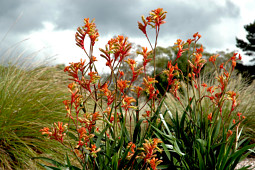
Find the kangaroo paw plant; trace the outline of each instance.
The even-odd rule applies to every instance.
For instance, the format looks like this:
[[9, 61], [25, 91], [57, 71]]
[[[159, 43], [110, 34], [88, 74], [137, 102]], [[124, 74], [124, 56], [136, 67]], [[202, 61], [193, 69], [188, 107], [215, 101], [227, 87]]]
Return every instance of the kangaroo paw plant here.
[[[203, 45], [198, 47], [197, 43], [201, 37], [200, 33], [195, 33], [192, 38], [185, 41], [178, 39], [174, 46], [179, 50], [174, 60], [168, 62], [167, 68], [161, 73], [167, 76], [168, 84], [165, 88], [165, 94], [160, 94], [156, 87], [157, 82], [156, 65], [157, 43], [161, 26], [165, 23], [166, 13], [161, 7], [151, 11], [147, 17], [142, 16], [142, 22], [138, 22], [138, 26], [149, 42], [151, 50], [144, 46], [136, 52], [143, 57], [142, 64], [131, 58], [131, 50], [132, 46], [127, 37], [119, 35], [109, 40], [104, 49], [100, 49], [101, 57], [106, 60], [105, 66], [110, 72], [108, 78], [101, 78], [96, 67], [97, 58], [93, 54], [95, 44], [98, 40], [99, 34], [94, 21], [88, 18], [84, 18], [84, 26], [78, 28], [75, 36], [77, 45], [83, 50], [87, 58], [76, 63], [72, 63], [63, 70], [68, 73], [72, 82], [67, 86], [70, 93], [70, 99], [63, 102], [66, 109], [67, 125], [61, 122], [55, 123], [52, 128], [45, 127], [39, 131], [50, 139], [59, 141], [59, 143], [70, 149], [74, 156], [66, 155], [66, 163], [57, 162], [48, 158], [36, 158], [49, 162], [46, 164], [40, 164], [47, 169], [60, 169], [64, 168], [79, 169], [177, 169], [234, 169], [237, 163], [248, 154], [254, 145], [248, 145], [248, 142], [240, 137], [242, 130], [241, 124], [245, 119], [241, 112], [236, 113], [238, 95], [227, 87], [237, 60], [241, 60], [241, 56], [235, 53], [229, 60], [218, 67], [215, 63], [217, 55], [210, 57], [209, 61], [215, 69], [214, 73], [218, 83], [210, 86], [201, 81], [201, 72], [207, 61], [202, 57]], [[188, 54], [189, 67], [187, 69], [188, 75], [184, 76], [183, 71], [178, 68], [177, 61], [184, 53]], [[176, 109], [176, 116], [173, 116], [167, 105], [170, 94], [181, 106], [181, 111]], [[148, 27], [155, 29], [155, 43], [151, 42], [147, 32]], [[129, 75], [122, 69], [125, 64], [128, 68]], [[153, 70], [148, 69], [148, 63], [152, 62]], [[90, 44], [85, 46], [85, 38], [89, 39]]]

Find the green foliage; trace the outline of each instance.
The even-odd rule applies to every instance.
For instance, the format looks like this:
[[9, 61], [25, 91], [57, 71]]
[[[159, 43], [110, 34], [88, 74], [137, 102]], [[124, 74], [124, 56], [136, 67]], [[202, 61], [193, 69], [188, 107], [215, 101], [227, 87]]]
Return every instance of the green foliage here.
[[237, 67], [236, 68], [249, 82], [250, 84], [255, 78], [255, 73], [254, 69], [255, 65], [254, 66], [255, 57], [254, 59], [255, 53], [255, 43], [254, 39], [255, 33], [255, 19], [254, 22], [246, 25], [245, 24], [244, 29], [245, 29], [247, 33], [246, 38], [247, 41], [240, 39], [236, 38], [236, 46], [242, 50], [242, 51], [246, 53], [244, 54], [252, 58], [252, 59], [249, 61], [254, 63], [253, 64], [252, 66], [247, 66], [242, 63], [237, 63]]
[[[120, 128], [121, 126], [119, 137], [113, 140], [108, 137], [105, 132], [107, 131], [114, 136], [114, 132], [111, 125], [109, 123], [100, 133], [96, 133], [96, 139], [92, 142], [96, 144], [97, 148], [101, 148], [100, 154], [93, 158], [89, 156], [86, 161], [92, 161], [93, 163], [90, 167], [88, 162], [80, 162], [80, 168], [74, 166], [68, 163], [68, 155], [66, 158], [65, 164], [59, 162], [54, 160], [55, 159], [50, 159], [46, 157], [36, 157], [32, 159], [36, 159], [43, 160], [50, 164], [52, 164], [55, 166], [49, 166], [45, 164], [40, 164], [47, 169], [61, 169], [65, 168], [74, 169], [104, 169], [108, 170], [115, 169], [129, 169], [129, 167], [133, 167], [135, 169], [143, 169], [145, 164], [145, 163], [142, 159], [138, 159], [137, 156], [142, 153], [143, 150], [137, 149], [130, 157], [131, 149], [129, 146], [130, 142], [136, 145], [135, 149], [136, 148], [143, 148], [144, 139], [154, 137], [153, 129], [145, 131], [140, 127], [145, 119], [141, 119], [137, 122], [134, 114], [134, 133], [130, 134], [123, 117], [120, 121]], [[155, 116], [150, 119], [151, 125], [154, 127], [158, 127], [159, 125], [155, 118], [156, 118], [160, 110], [157, 110]], [[83, 147], [79, 149], [87, 150]]]
[[[178, 39], [174, 46], [167, 49], [156, 46], [161, 24], [165, 24], [166, 12], [161, 8], [151, 11], [148, 17], [142, 16], [142, 23], [138, 21], [138, 27], [145, 35], [151, 47], [151, 51], [146, 47], [142, 47], [138, 54], [143, 56], [143, 63], [139, 64], [130, 56], [131, 44], [126, 37], [120, 35], [109, 40], [104, 49], [98, 49], [102, 52], [101, 56], [106, 60], [106, 65], [111, 71], [108, 78], [101, 79], [97, 71], [95, 64], [96, 59], [93, 55], [94, 45], [99, 35], [94, 20], [84, 19], [84, 26], [77, 28], [76, 43], [85, 53], [88, 58], [88, 63], [83, 60], [65, 67], [64, 71], [68, 73], [72, 82], [68, 86], [70, 93], [70, 100], [63, 101], [69, 121], [67, 125], [62, 122], [55, 123], [52, 128], [44, 127], [40, 131], [49, 138], [58, 141], [72, 152], [78, 165], [74, 167], [67, 153], [65, 163], [44, 157], [35, 157], [34, 159], [44, 160], [51, 165], [41, 164], [45, 169], [59, 169], [63, 168], [76, 169], [185, 169], [234, 169], [239, 161], [248, 156], [255, 144], [249, 145], [247, 138], [242, 138], [243, 124], [246, 118], [238, 110], [238, 96], [232, 89], [230, 85], [236, 62], [242, 58], [235, 53], [223, 63], [219, 65], [216, 61], [217, 56], [210, 56], [209, 60], [213, 65], [213, 71], [208, 74], [201, 74], [207, 61], [203, 56], [203, 46], [197, 43], [201, 36], [198, 32], [194, 34], [192, 39], [185, 41]], [[154, 49], [146, 31], [147, 26], [151, 26], [155, 31], [155, 40]], [[84, 39], [87, 35], [90, 40], [89, 52], [84, 45]], [[161, 96], [158, 91], [155, 87], [161, 83]], [[88, 108], [88, 101], [92, 101], [93, 108]], [[147, 70], [147, 63], [154, 70]], [[214, 78], [207, 81], [203, 76]], [[143, 82], [139, 81], [139, 76], [143, 77]], [[174, 106], [168, 110], [169, 103]], [[167, 101], [170, 97], [171, 102]], [[147, 98], [143, 97], [145, 93]]]
[[[156, 70], [157, 75], [156, 79], [159, 83], [156, 84], [157, 89], [159, 90], [162, 95], [164, 94], [168, 83], [166, 74], [160, 74], [162, 71], [167, 69], [167, 63], [170, 61], [174, 61], [177, 55], [178, 51], [174, 46], [170, 46], [166, 48], [162, 47], [157, 47], [157, 51]], [[186, 77], [188, 73], [187, 72], [188, 64], [189, 66], [188, 59], [190, 54], [185, 52], [184, 52], [180, 58], [176, 61], [178, 67], [182, 72], [184, 77]], [[219, 67], [221, 63], [226, 63], [226, 62], [229, 58], [233, 56], [234, 52], [228, 52], [221, 51], [217, 52], [219, 56], [216, 61], [216, 66]], [[213, 72], [215, 68], [214, 67], [212, 63], [206, 63], [201, 72], [201, 73], [206, 75], [207, 76]], [[215, 55], [213, 54], [208, 52], [204, 52], [203, 55], [208, 61], [210, 56]], [[201, 46], [201, 44], [197, 44], [197, 46]], [[193, 51], [193, 47], [189, 50]], [[150, 66], [152, 66], [152, 63], [150, 63]], [[230, 67], [230, 63], [228, 67], [229, 69]], [[191, 46], [194, 45], [192, 42]]]
[[254, 124], [255, 118], [255, 84], [254, 82], [250, 84], [249, 83], [246, 78], [242, 77], [239, 73], [239, 75], [233, 76], [233, 78], [229, 85], [231, 89], [238, 92], [238, 98], [239, 102], [238, 109], [244, 113], [245, 113], [246, 119], [244, 123], [245, 124], [243, 132], [243, 135], [247, 137], [251, 140], [251, 143], [254, 143], [255, 139], [255, 134], [254, 130], [255, 128]]
[[[246, 38], [248, 41], [247, 43], [246, 41], [236, 38], [236, 46], [241, 49], [245, 52], [245, 55], [252, 56], [254, 56], [255, 48], [255, 42], [254, 38], [255, 30], [255, 19], [254, 22], [246, 25], [245, 24], [244, 29], [245, 29], [247, 33]], [[254, 59], [250, 60], [253, 61], [254, 61]]]
[[[63, 74], [49, 67], [34, 68], [27, 63], [22, 63], [20, 60], [15, 63], [9, 63], [8, 65], [4, 63], [0, 65], [0, 167], [7, 169], [17, 169], [19, 168], [24, 169], [36, 167], [36, 163], [30, 159], [31, 157], [48, 154], [52, 154], [52, 157], [59, 159], [61, 157], [59, 151], [62, 149], [57, 142], [50, 143], [40, 135], [38, 129], [43, 126], [47, 126], [51, 123], [51, 120], [57, 120], [62, 119], [64, 112], [64, 108], [61, 104], [65, 95], [68, 94], [63, 90], [64, 84], [57, 83], [58, 75], [63, 75]], [[27, 69], [21, 69], [25, 65]]]
[[[222, 128], [222, 119], [214, 119], [213, 123], [209, 123], [206, 117], [199, 118], [199, 121], [191, 121], [188, 115], [192, 108], [188, 106], [180, 118], [177, 112], [175, 117], [170, 116], [170, 121], [166, 122], [163, 117], [161, 120], [164, 123], [165, 127], [161, 127], [161, 129], [155, 128], [158, 135], [165, 145], [172, 146], [172, 148], [178, 148], [179, 151], [177, 155], [172, 149], [169, 154], [169, 148], [165, 147], [164, 148], [165, 153], [172, 156], [165, 157], [169, 160], [164, 161], [164, 165], [170, 168], [174, 166], [183, 169], [223, 169], [221, 170], [230, 169], [234, 169], [239, 161], [245, 158], [249, 154], [245, 154], [248, 149], [255, 147], [255, 144], [248, 146], [249, 142], [246, 138], [235, 144], [236, 137], [235, 135], [227, 136], [224, 132], [224, 126], [223, 130], [219, 130]], [[236, 127], [237, 124], [231, 125], [228, 128], [232, 130]], [[169, 134], [174, 134], [175, 139], [169, 137]], [[194, 115], [196, 113], [191, 113]]]

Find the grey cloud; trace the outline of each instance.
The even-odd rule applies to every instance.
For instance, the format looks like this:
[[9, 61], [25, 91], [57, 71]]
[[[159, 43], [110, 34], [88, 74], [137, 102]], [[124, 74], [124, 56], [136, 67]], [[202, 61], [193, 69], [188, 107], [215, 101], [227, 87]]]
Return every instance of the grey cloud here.
[[210, 32], [212, 27], [222, 22], [226, 19], [237, 19], [240, 15], [240, 8], [228, 0], [220, 5], [215, 3], [213, 0], [205, 1], [201, 0], [193, 1], [172, 1], [168, 0], [164, 1], [137, 1], [133, 0], [127, 1], [109, 0], [102, 1], [98, 0], [90, 1], [84, 1], [80, 0], [75, 3], [68, 3], [71, 5], [62, 4], [59, 17], [56, 22], [58, 26], [57, 29], [75, 29], [83, 24], [83, 18], [87, 17], [96, 19], [97, 27], [101, 36], [108, 34], [112, 34], [116, 35], [120, 34], [124, 34], [130, 37], [143, 37], [143, 34], [137, 29], [137, 21], [141, 21], [141, 15], [147, 16], [150, 10], [161, 7], [167, 12], [166, 24], [162, 25], [160, 35], [167, 37], [179, 37], [185, 39], [190, 37], [194, 32], [199, 32], [204, 36], [206, 36], [208, 41], [204, 45], [216, 48], [221, 47], [223, 42], [218, 42], [214, 35]]
[[77, 27], [83, 24], [83, 18], [95, 18], [96, 22], [98, 28], [100, 33], [106, 34], [114, 32], [127, 32], [132, 34], [134, 28], [137, 28], [137, 19], [142, 15], [138, 13], [142, 12], [135, 6], [139, 6], [139, 0], [137, 3], [135, 0], [123, 1], [112, 0], [106, 1], [101, 1], [97, 0], [93, 1], [82, 1], [80, 0], [68, 7], [63, 5], [62, 11], [61, 12], [66, 14], [65, 17], [60, 17], [59, 20], [58, 25], [60, 29], [69, 29], [71, 25]]
[[[165, 28], [163, 28], [166, 33], [168, 28], [170, 33], [177, 34], [180, 32], [186, 33], [195, 32], [199, 31], [197, 32], [205, 31], [213, 25], [214, 25], [220, 22], [222, 18], [226, 18], [227, 17], [232, 18], [236, 18], [239, 14], [240, 16], [239, 8], [235, 6], [230, 2], [228, 0], [224, 6], [219, 6], [215, 4], [211, 3], [201, 3], [200, 5], [192, 6], [188, 4], [177, 4], [174, 6], [168, 6], [168, 21], [166, 24]], [[235, 10], [235, 13], [231, 12]]]
[[154, 1], [118, 0], [58, 0], [54, 1], [48, 0], [40, 0], [36, 1], [32, 0], [22, 0], [16, 1], [12, 0], [0, 1], [0, 27], [2, 32], [6, 32], [10, 26], [14, 23], [19, 14], [23, 11], [23, 16], [15, 26], [11, 32], [11, 35], [27, 34], [32, 31], [43, 29], [43, 22], [53, 22], [56, 26], [55, 30], [62, 30], [71, 29], [75, 31], [77, 27], [82, 25], [84, 17], [95, 18], [97, 26], [101, 35], [108, 34], [123, 34], [134, 37], [137, 36], [143, 36], [141, 32], [137, 29], [137, 21], [140, 21], [140, 15], [148, 15], [149, 11], [156, 8], [161, 7], [167, 12], [167, 23], [162, 26], [161, 34], [167, 36], [176, 35], [176, 37], [181, 36], [185, 37], [196, 32], [205, 32], [213, 25], [222, 22], [222, 19], [227, 18], [237, 18], [240, 14], [240, 9], [228, 0], [226, 1], [224, 5], [218, 5], [212, 1], [204, 1], [200, 0], [196, 1], [174, 1], [168, 0], [162, 1], [152, 0]]
[[81, 23], [81, 20], [85, 17], [96, 18], [97, 25], [107, 32], [115, 29], [127, 32], [132, 34], [137, 27], [137, 22], [142, 14], [147, 15], [150, 10], [158, 7], [162, 7], [168, 12], [167, 17], [167, 22], [164, 27], [171, 27], [172, 32], [175, 33], [181, 28], [185, 29], [195, 27], [200, 27], [205, 28], [220, 21], [221, 18], [236, 18], [240, 13], [239, 8], [229, 1], [226, 1], [224, 6], [217, 5], [212, 2], [214, 1], [203, 1], [199, 4], [178, 3], [177, 1], [165, 1], [161, 2], [155, 1], [137, 1], [133, 0], [129, 1], [119, 1], [115, 0], [107, 1], [100, 1], [96, 0], [94, 1], [74, 1], [77, 3], [70, 5], [73, 7], [63, 5], [61, 9], [61, 13], [63, 14], [58, 23], [60, 28], [70, 28], [70, 24], [72, 21], [76, 24], [77, 22]]

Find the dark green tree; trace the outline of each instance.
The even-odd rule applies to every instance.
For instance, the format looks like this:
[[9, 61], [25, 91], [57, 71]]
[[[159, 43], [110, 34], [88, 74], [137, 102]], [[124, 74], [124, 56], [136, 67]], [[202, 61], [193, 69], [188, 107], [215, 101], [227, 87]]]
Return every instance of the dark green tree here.
[[[255, 19], [254, 22], [244, 26], [244, 28], [247, 32], [246, 39], [248, 40], [246, 41], [236, 38], [236, 46], [246, 53], [244, 54], [253, 58], [249, 61], [251, 62], [254, 62], [255, 61]], [[255, 72], [254, 67], [255, 69], [255, 64], [253, 63], [253, 65], [251, 66], [246, 66], [241, 63], [237, 63], [236, 70], [237, 68], [238, 72], [242, 74], [244, 78], [245, 76], [250, 83], [255, 79]]]
[[253, 58], [249, 61], [255, 61], [255, 31], [255, 19], [254, 22], [244, 26], [244, 28], [247, 32], [247, 33], [246, 37], [247, 41], [245, 41], [241, 39], [236, 38], [236, 46], [246, 53], [244, 54], [250, 56]]

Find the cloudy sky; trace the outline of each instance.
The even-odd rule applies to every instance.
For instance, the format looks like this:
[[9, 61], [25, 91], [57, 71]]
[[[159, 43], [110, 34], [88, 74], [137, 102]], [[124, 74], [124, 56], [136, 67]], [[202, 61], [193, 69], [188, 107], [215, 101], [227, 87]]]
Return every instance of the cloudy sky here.
[[[0, 0], [0, 50], [4, 50], [18, 42], [28, 38], [28, 40], [22, 43], [22, 50], [30, 51], [34, 52], [40, 50], [40, 56], [56, 56], [56, 62], [68, 64], [70, 62], [78, 61], [81, 57], [85, 57], [80, 48], [76, 47], [74, 37], [77, 27], [82, 26], [84, 17], [94, 18], [100, 35], [99, 40], [96, 47], [103, 47], [111, 37], [121, 34], [128, 36], [130, 41], [134, 43], [149, 47], [149, 45], [145, 40], [142, 32], [137, 29], [137, 21], [141, 20], [141, 15], [148, 15], [149, 11], [160, 7], [167, 11], [166, 23], [161, 28], [159, 45], [165, 47], [173, 45], [177, 38], [185, 40], [191, 37], [195, 32], [199, 32], [202, 36], [200, 43], [203, 43], [207, 51], [214, 52], [229, 49], [230, 51], [238, 49], [235, 46], [235, 36], [244, 39], [246, 34], [243, 26], [252, 22], [255, 20], [255, 0]], [[95, 55], [99, 57], [99, 53], [96, 49]]]

